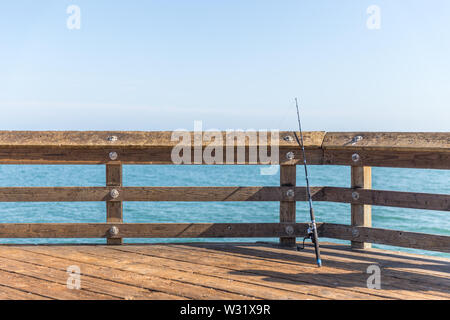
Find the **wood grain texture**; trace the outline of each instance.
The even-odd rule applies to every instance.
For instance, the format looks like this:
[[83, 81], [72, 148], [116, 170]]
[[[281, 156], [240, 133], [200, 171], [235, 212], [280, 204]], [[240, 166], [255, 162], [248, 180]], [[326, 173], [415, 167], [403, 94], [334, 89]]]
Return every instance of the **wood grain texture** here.
[[[110, 199], [111, 200], [106, 202], [106, 206], [107, 216], [106, 221], [110, 223], [123, 223], [123, 205], [122, 201], [113, 201], [117, 199], [111, 198], [111, 194], [108, 194]], [[122, 186], [122, 164], [106, 164], [106, 185], [113, 188], [112, 191], [117, 189]], [[112, 245], [120, 245], [124, 242], [122, 238], [113, 238], [115, 239], [107, 238], [107, 244]]]
[[[0, 202], [47, 202], [126, 201], [180, 201], [184, 202], [199, 201], [293, 201], [286, 194], [289, 189], [295, 189], [294, 201], [307, 201], [305, 187], [268, 187], [261, 186], [257, 187], [117, 187], [120, 196], [116, 199], [111, 199], [110, 192], [114, 187], [0, 187]], [[397, 207], [445, 211], [450, 211], [450, 194], [435, 194], [378, 190], [372, 190], [358, 189], [359, 199], [355, 200], [351, 197], [354, 189], [337, 187], [311, 187], [312, 201], [322, 201]]]
[[[174, 164], [172, 157], [172, 153], [173, 147], [141, 147], [143, 148], [118, 146], [81, 148], [82, 147], [37, 147], [32, 146], [14, 148], [8, 147], [0, 148], [0, 164], [104, 164], [111, 163], [109, 156], [110, 151], [118, 154], [117, 162], [125, 164]], [[259, 152], [255, 153], [257, 157], [255, 162], [249, 155], [249, 148], [244, 146], [243, 151], [244, 161], [241, 161], [238, 157], [238, 148], [236, 147], [233, 152], [234, 156], [227, 160], [225, 150], [222, 158], [213, 163], [208, 163], [202, 156], [201, 163], [195, 163], [194, 148], [190, 148], [190, 161], [181, 164], [215, 164], [219, 165], [226, 164], [267, 164], [267, 160], [261, 158]], [[282, 164], [291, 165], [303, 162], [301, 151], [298, 145], [279, 147], [279, 154], [278, 158], [274, 157], [272, 164]], [[306, 149], [307, 160], [311, 164], [323, 164], [323, 150], [317, 149]], [[287, 152], [294, 152], [295, 156], [293, 160], [286, 159]]]
[[[296, 184], [296, 166], [280, 166], [280, 186], [294, 191]], [[280, 201], [280, 222], [283, 223], [296, 223], [296, 202], [288, 199], [287, 201]], [[282, 246], [292, 247], [296, 245], [296, 237], [283, 237], [279, 239]], [[283, 196], [287, 196], [287, 189], [283, 195]]]
[[[113, 151], [118, 153], [118, 161], [127, 164], [172, 164], [172, 149], [180, 142], [172, 139], [172, 132], [98, 132], [91, 131], [81, 132], [43, 132], [21, 131], [0, 131], [0, 163], [7, 164], [104, 164], [110, 162], [109, 153]], [[410, 133], [378, 132], [328, 133], [320, 132], [304, 132], [308, 164], [350, 165], [450, 169], [450, 133]], [[224, 149], [230, 146], [234, 151], [235, 157], [227, 160], [224, 155], [223, 159], [216, 164], [226, 164], [240, 163], [237, 154], [238, 149], [243, 148], [245, 159], [241, 164], [265, 164], [258, 151], [257, 160], [250, 159], [249, 150], [254, 147], [265, 147], [273, 145], [270, 139], [260, 141], [246, 137], [242, 141], [238, 139], [232, 143], [227, 141], [225, 132], [217, 132], [217, 136], [222, 136]], [[278, 161], [271, 164], [293, 165], [301, 163], [302, 155], [295, 139], [284, 139], [293, 136], [293, 132], [280, 132], [277, 142], [279, 149]], [[196, 164], [194, 160], [194, 133], [191, 131], [189, 145], [191, 163]], [[215, 145], [216, 140], [201, 139], [202, 153], [207, 146]], [[362, 159], [355, 164], [350, 157], [357, 152]], [[295, 152], [294, 160], [286, 159], [287, 152]], [[354, 142], [354, 136], [362, 136], [361, 140]], [[114, 136], [117, 140], [107, 140]], [[203, 136], [212, 133], [202, 132]], [[198, 164], [211, 164], [204, 161]]]
[[[47, 299], [157, 299], [246, 299], [347, 299], [351, 300], [410, 299], [450, 299], [449, 283], [450, 259], [414, 255], [374, 249], [351, 251], [348, 246], [328, 243], [322, 243], [323, 268], [317, 268], [314, 264], [314, 248], [308, 245], [301, 251], [282, 248], [275, 244], [249, 243], [184, 243], [111, 246], [101, 245], [42, 245], [0, 246], [0, 297], [8, 299]], [[65, 289], [66, 271], [68, 265], [78, 265], [82, 271], [81, 290], [69, 290]], [[367, 267], [371, 265], [378, 265], [382, 271], [382, 289], [367, 289]]]
[[[338, 165], [361, 166], [383, 167], [406, 168], [439, 169], [450, 169], [450, 153], [446, 152], [431, 151], [425, 152], [414, 151], [366, 150], [349, 150], [345, 147], [338, 149], [324, 149], [324, 155], [323, 164], [328, 165]], [[360, 160], [355, 163], [352, 159], [352, 155], [356, 153], [360, 156]]]
[[327, 187], [323, 187], [317, 197], [316, 195], [316, 201], [321, 201], [338, 202], [358, 204], [364, 204], [380, 206], [384, 206], [408, 208], [445, 211], [450, 211], [450, 195], [446, 194], [434, 194], [424, 193], [406, 192], [379, 190], [358, 189], [359, 199], [356, 200], [352, 198], [352, 192], [355, 191], [351, 188]]
[[[359, 189], [371, 189], [372, 185], [372, 178], [371, 167], [351, 167], [351, 186], [354, 190], [353, 192], [359, 196]], [[353, 203], [351, 205], [351, 225], [353, 226], [372, 227], [372, 218], [371, 207], [370, 205]], [[356, 241], [352, 241], [351, 244], [352, 248], [359, 249], [367, 249], [371, 247], [371, 243], [360, 242]]]
[[[0, 147], [55, 147], [62, 148], [69, 147], [86, 148], [101, 147], [152, 148], [171, 148], [178, 144], [181, 140], [175, 135], [173, 131], [0, 131]], [[313, 131], [311, 132], [303, 132], [304, 142], [305, 148], [320, 148], [325, 135], [325, 131]], [[186, 132], [191, 138], [188, 142], [194, 146], [194, 135], [199, 134], [203, 136], [201, 143], [203, 147], [209, 145], [212, 141], [204, 135], [206, 134], [221, 136], [225, 145], [227, 145], [227, 132], [223, 131], [209, 131], [197, 132], [192, 131]], [[254, 135], [260, 135], [255, 131], [242, 132], [246, 138], [242, 140], [236, 139], [232, 145], [259, 145], [261, 141], [266, 145], [271, 145], [272, 140], [270, 130], [267, 134], [267, 139], [253, 141], [249, 136]], [[294, 139], [285, 139], [286, 136], [293, 136], [293, 132], [287, 131], [279, 131], [279, 140], [275, 140], [280, 147], [288, 147], [297, 145]], [[241, 133], [239, 131], [235, 131], [236, 135]], [[113, 136], [117, 139], [108, 139]]]
[[[280, 201], [284, 200], [289, 201], [293, 201], [286, 194], [287, 190], [291, 189], [295, 189], [295, 201], [306, 201], [306, 189], [303, 187], [230, 187], [114, 187], [113, 185], [108, 187], [6, 187], [0, 188], [0, 202], [46, 202], [101, 201]], [[314, 200], [321, 201], [323, 187], [311, 187]], [[114, 189], [118, 190], [120, 195], [114, 200], [109, 193]]]
[[[341, 150], [346, 149], [355, 151], [360, 150], [393, 151], [426, 152], [441, 152], [450, 153], [450, 132], [327, 132], [324, 138], [322, 146], [324, 150]], [[357, 141], [353, 139], [358, 136], [362, 138]]]
[[[287, 235], [302, 237], [306, 234], [308, 224], [304, 223], [194, 223], [107, 223], [103, 224], [99, 223], [8, 223], [4, 224], [0, 224], [0, 238], [225, 238], [279, 237]], [[116, 226], [119, 231], [118, 236], [111, 236], [109, 231], [112, 226]], [[292, 234], [288, 233], [288, 229], [292, 230]]]
[[394, 246], [404, 247], [443, 252], [450, 252], [450, 236], [436, 235], [384, 229], [352, 226], [338, 224], [324, 223], [318, 228], [319, 236], [337, 239], [347, 240], [361, 242], [365, 242], [382, 244]]

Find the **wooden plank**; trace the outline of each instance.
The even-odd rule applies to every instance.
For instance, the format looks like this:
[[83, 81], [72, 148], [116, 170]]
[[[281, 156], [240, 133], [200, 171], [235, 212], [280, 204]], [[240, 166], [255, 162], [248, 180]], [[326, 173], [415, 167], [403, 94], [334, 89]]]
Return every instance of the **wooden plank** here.
[[[171, 157], [173, 149], [180, 141], [171, 139], [172, 132], [12, 132], [0, 131], [0, 163], [35, 164], [101, 164], [110, 163], [109, 152], [117, 152], [119, 162], [130, 164], [173, 164]], [[450, 169], [450, 133], [398, 133], [386, 132], [370, 133], [364, 132], [344, 133], [304, 132], [305, 144], [309, 164], [350, 165]], [[303, 160], [295, 139], [284, 139], [293, 136], [293, 132], [281, 132], [276, 143], [279, 148], [279, 164], [286, 165], [298, 164]], [[221, 132], [224, 148], [231, 147], [237, 153], [237, 148], [244, 148], [245, 156], [245, 164], [262, 164], [259, 154], [256, 162], [249, 162], [249, 148], [272, 146], [271, 140], [260, 141], [246, 137], [241, 141], [227, 142], [226, 132]], [[212, 143], [209, 139], [203, 139], [200, 144], [203, 151]], [[193, 160], [194, 135], [191, 131], [190, 152]], [[358, 163], [354, 163], [351, 156], [357, 152], [361, 158]], [[285, 155], [289, 152], [295, 152], [294, 160], [288, 160]], [[353, 142], [355, 136], [362, 136], [361, 140]], [[237, 155], [232, 163], [238, 163]], [[216, 164], [225, 164], [225, 158], [224, 161]], [[108, 140], [109, 137], [117, 138]]]
[[[167, 299], [171, 300], [188, 299], [253, 299], [249, 297], [237, 294], [203, 286], [198, 279], [192, 279], [193, 283], [189, 283], [171, 278], [167, 271], [159, 276], [152, 272], [153, 266], [145, 266], [144, 272], [137, 272], [129, 269], [130, 260], [116, 260], [112, 262], [106, 263], [99, 256], [95, 257], [78, 251], [80, 247], [63, 247], [62, 254], [58, 247], [40, 246], [30, 247], [26, 246], [19, 249], [12, 247], [5, 250], [13, 257], [19, 259], [27, 258], [35, 264], [43, 266], [47, 266], [54, 269], [64, 269], [68, 262], [79, 266], [83, 274], [90, 278], [95, 278], [114, 281], [113, 282], [148, 290], [147, 299]], [[138, 298], [143, 296], [138, 292], [133, 293], [138, 295]], [[108, 246], [112, 248], [115, 246]]]
[[[56, 202], [61, 201], [65, 202], [74, 201], [275, 201], [290, 200], [286, 193], [291, 187], [182, 187], [111, 187], [0, 187], [0, 202]], [[295, 201], [306, 201], [305, 187], [295, 187]], [[312, 187], [313, 200], [320, 201], [323, 196], [322, 191], [323, 187]], [[113, 189], [119, 190], [119, 198], [113, 199], [110, 194]]]
[[[332, 243], [325, 243], [323, 246], [330, 260], [329, 266], [366, 271], [367, 265], [376, 264], [383, 268], [383, 275], [413, 282], [419, 288], [431, 290], [440, 295], [450, 298], [450, 259], [408, 253], [388, 250], [384, 250], [371, 248], [366, 250], [352, 250], [350, 246]], [[304, 252], [310, 255], [314, 254], [313, 246], [307, 246]]]
[[[44, 148], [36, 147], [8, 148], [0, 148], [0, 164], [105, 164], [110, 162], [109, 152], [118, 152], [118, 161], [124, 164], [174, 164], [171, 157], [172, 148], [147, 148], [141, 149], [120, 147], [114, 148], [97, 148], [87, 149], [71, 147], [67, 148]], [[450, 154], [445, 152], [380, 151], [350, 150], [344, 148], [340, 150], [324, 149], [307, 149], [306, 154], [309, 165], [349, 165], [381, 167], [419, 168], [432, 169], [450, 169]], [[278, 161], [274, 160], [273, 164], [290, 165], [302, 163], [302, 154], [298, 147], [293, 146], [289, 148], [284, 147], [279, 149], [279, 156]], [[245, 150], [245, 162], [239, 164], [264, 164], [258, 156], [257, 162], [249, 162], [248, 150]], [[289, 152], [295, 152], [294, 160], [288, 160], [285, 155]], [[354, 153], [360, 154], [360, 161], [355, 163], [352, 159]], [[238, 164], [236, 156], [233, 161], [213, 164]], [[192, 150], [191, 164], [195, 164]], [[201, 164], [207, 164], [204, 160]]]
[[[106, 266], [111, 265], [116, 261], [130, 261], [130, 263], [121, 265], [120, 268], [129, 271], [174, 279], [181, 279], [186, 282], [193, 281], [192, 277], [197, 277], [196, 282], [218, 289], [222, 288], [231, 291], [266, 299], [335, 299], [339, 298], [366, 299], [380, 299], [367, 294], [356, 293], [345, 290], [316, 285], [311, 285], [302, 281], [297, 281], [284, 278], [274, 278], [264, 274], [260, 275], [250, 270], [246, 272], [246, 268], [254, 268], [251, 258], [244, 259], [244, 263], [232, 261], [226, 256], [215, 255], [211, 257], [206, 253], [194, 254], [182, 248], [178, 251], [170, 246], [139, 245], [130, 246], [126, 245], [107, 249], [97, 246], [86, 247], [86, 246], [72, 248], [69, 252], [62, 248], [55, 248], [50, 251], [40, 248], [31, 248], [31, 250], [49, 254], [53, 256], [64, 256], [68, 254], [71, 258], [87, 260], [86, 254], [90, 255], [93, 262]], [[215, 264], [210, 263], [215, 260]], [[296, 269], [296, 274], [300, 271]], [[232, 268], [228, 267], [231, 263]]]
[[118, 299], [109, 295], [97, 293], [82, 289], [78, 290], [69, 290], [66, 283], [62, 284], [35, 278], [31, 276], [0, 270], [0, 283], [5, 286], [11, 287], [25, 292], [29, 292], [35, 295], [39, 295], [49, 299], [57, 299], [96, 300], [102, 300], [109, 299], [107, 300]]
[[[384, 167], [409, 168], [438, 169], [450, 169], [450, 153], [444, 152], [432, 151], [428, 152], [410, 151], [368, 150], [348, 150], [346, 147], [341, 149], [324, 149], [324, 155], [323, 164], [328, 165], [340, 165], [361, 166]], [[358, 154], [360, 159], [359, 161], [353, 161], [352, 157], [354, 154]]]
[[[271, 187], [257, 186], [255, 187], [123, 187], [115, 188], [120, 192], [117, 201], [248, 201], [278, 201], [291, 200], [285, 193], [292, 187]], [[311, 187], [313, 201], [323, 201], [373, 205], [445, 211], [450, 211], [450, 195], [378, 190], [359, 190], [359, 199], [352, 199], [353, 188], [327, 187]], [[110, 195], [112, 187], [0, 187], [0, 202], [41, 202], [104, 201], [113, 200]], [[295, 187], [295, 201], [306, 201], [306, 187]]]
[[[83, 274], [92, 277], [131, 285], [159, 292], [171, 292], [181, 296], [199, 299], [222, 299], [227, 294], [229, 299], [234, 292], [246, 292], [248, 296], [241, 296], [241, 299], [248, 299], [252, 296], [275, 299], [279, 298], [310, 299], [324, 298], [343, 299], [448, 299], [449, 293], [443, 278], [441, 287], [429, 283], [432, 278], [423, 275], [404, 273], [403, 277], [397, 278], [398, 272], [391, 275], [390, 251], [384, 251], [373, 259], [364, 259], [373, 250], [347, 252], [343, 250], [329, 250], [328, 245], [323, 243], [323, 254], [326, 264], [321, 269], [314, 267], [313, 249], [307, 246], [304, 251], [287, 250], [264, 244], [228, 243], [192, 243], [183, 244], [104, 246], [63, 246], [59, 245], [43, 246], [1, 246], [0, 255], [8, 260], [15, 260], [52, 269], [64, 271], [67, 264], [79, 264]], [[365, 284], [368, 276], [366, 272], [367, 265], [378, 264], [382, 270], [382, 286], [380, 290], [368, 289]], [[419, 258], [414, 257], [405, 268], [413, 267]], [[409, 275], [423, 278], [409, 280]], [[442, 259], [436, 259], [440, 264]]]
[[[90, 292], [107, 295], [117, 299], [170, 299], [177, 298], [172, 295], [164, 294], [147, 290], [137, 286], [132, 286], [120, 283], [111, 279], [102, 279], [98, 277], [92, 277], [84, 273], [84, 269], [79, 266], [82, 273], [80, 276], [80, 287]], [[30, 253], [23, 251], [23, 255], [18, 259], [25, 260], [23, 261], [18, 260], [16, 255], [12, 261], [9, 256], [8, 258], [0, 257], [0, 269], [9, 272], [14, 272], [15, 274], [31, 276], [35, 278], [59, 284], [66, 285], [68, 276], [66, 269], [74, 262], [66, 261], [65, 267], [59, 268], [50, 268], [53, 262], [49, 261], [44, 265], [40, 265], [28, 262]]]
[[[389, 151], [430, 152], [443, 152], [450, 153], [450, 132], [327, 132], [324, 138], [322, 147], [326, 150], [334, 149], [335, 150], [342, 150], [344, 149], [356, 151], [364, 150]], [[356, 137], [361, 137], [356, 139]]]
[[[6, 223], [0, 225], [0, 238], [103, 238], [107, 237], [116, 238], [222, 238], [269, 237], [277, 238], [289, 234], [293, 230], [292, 236], [301, 237], [305, 236], [307, 231], [308, 223], [200, 223], [127, 223], [123, 224], [119, 223], [48, 223], [21, 223], [15, 224]], [[116, 226], [119, 232], [117, 236], [110, 236], [109, 230], [112, 226]]]
[[35, 294], [23, 291], [12, 288], [6, 286], [0, 285], [0, 300], [53, 300], [47, 297]]
[[[103, 147], [107, 147], [154, 148], [172, 148], [180, 143], [180, 139], [174, 135], [174, 131], [0, 131], [0, 147], [80, 147], [84, 148]], [[264, 144], [267, 145], [272, 145], [271, 131], [267, 131], [267, 139], [249, 139], [250, 136], [260, 136], [258, 131], [250, 131], [246, 132], [236, 131], [227, 132], [223, 131], [205, 131], [201, 132], [187, 131], [181, 131], [178, 133], [187, 133], [191, 140], [187, 142], [194, 146], [194, 135], [199, 132], [203, 137], [200, 144], [204, 147], [211, 143], [210, 139], [205, 137], [205, 134], [222, 136], [223, 145], [227, 145], [227, 134], [242, 134], [245, 139], [233, 141], [232, 145], [241, 145], [248, 146]], [[314, 131], [312, 132], [303, 132], [304, 142], [305, 148], [320, 148], [325, 134], [323, 131]], [[285, 139], [286, 135], [293, 138], [293, 132], [289, 131], [280, 131], [276, 143], [281, 147], [297, 146], [295, 139]]]
[[[172, 147], [147, 147], [143, 148], [131, 147], [93, 147], [89, 148], [73, 147], [8, 147], [0, 148], [0, 164], [104, 164], [112, 162], [109, 156], [110, 152], [116, 152], [118, 156], [116, 160], [124, 164], [175, 164], [172, 160]], [[302, 156], [297, 145], [290, 147], [280, 147], [278, 160], [275, 156], [271, 164], [296, 164], [302, 162]], [[226, 159], [224, 154], [222, 162], [212, 163], [217, 165], [226, 164], [268, 164], [260, 156], [258, 151], [256, 162], [250, 160], [248, 146], [243, 149], [244, 161], [240, 162], [238, 157], [237, 146], [234, 153], [234, 158]], [[320, 149], [307, 149], [306, 152], [309, 164], [323, 164], [323, 151]], [[180, 164], [196, 164], [194, 161], [194, 149], [190, 148], [190, 162]], [[285, 157], [288, 152], [295, 152], [294, 160], [290, 160]], [[206, 162], [204, 158], [199, 164], [212, 164]]]
[[[106, 164], [106, 185], [109, 187], [113, 187], [109, 195], [113, 198], [106, 202], [107, 218], [108, 223], [123, 223], [123, 205], [122, 201], [112, 201], [116, 199], [110, 194], [115, 191], [119, 191], [116, 189], [122, 186], [122, 164]], [[114, 245], [120, 245], [123, 243], [123, 239], [119, 237], [113, 239], [113, 238], [108, 237], [107, 244]]]
[[[246, 274], [245, 281], [249, 281], [250, 273], [252, 278], [260, 282], [281, 283], [286, 284], [285, 288], [329, 299], [395, 299], [413, 297], [425, 299], [433, 298], [433, 295], [410, 294], [405, 288], [411, 289], [416, 288], [404, 280], [400, 281], [388, 277], [383, 279], [384, 287], [383, 291], [367, 289], [366, 285], [367, 275], [363, 272], [359, 272], [351, 268], [352, 262], [348, 263], [349, 268], [341, 269], [330, 267], [328, 263], [321, 268], [317, 268], [314, 264], [314, 257], [304, 257], [303, 251], [289, 250], [285, 248], [273, 248], [273, 255], [263, 250], [269, 246], [261, 244], [209, 244], [197, 243], [195, 244], [178, 244], [154, 246], [127, 246], [114, 249], [119, 251], [132, 252], [150, 257], [152, 259], [142, 260], [149, 264], [165, 265], [169, 268], [190, 268], [186, 263], [195, 265], [190, 267], [197, 272], [202, 272], [216, 274], [224, 273], [224, 268], [228, 273], [239, 274]], [[169, 260], [177, 262], [171, 264]]]
[[338, 224], [323, 223], [318, 228], [319, 236], [324, 237], [331, 238], [354, 241], [375, 243], [396, 246], [443, 252], [450, 252], [450, 236], [436, 235], [411, 232], [375, 228], [359, 227]]
[[[274, 288], [286, 290], [285, 299], [297, 299], [293, 293], [308, 295], [306, 299], [362, 299], [366, 300], [379, 299], [381, 297], [352, 290], [348, 290], [334, 286], [330, 286], [330, 281], [321, 281], [316, 278], [318, 274], [311, 275], [313, 269], [309, 266], [291, 266], [291, 270], [277, 269], [280, 265], [276, 263], [260, 264], [258, 258], [254, 255], [249, 255], [239, 258], [217, 250], [197, 250], [197, 246], [189, 249], [182, 245], [163, 246], [168, 250], [161, 250], [160, 246], [144, 247], [126, 246], [116, 250], [128, 254], [132, 252], [136, 253], [136, 260], [149, 265], [158, 265], [175, 270], [183, 270], [207, 275], [208, 274], [226, 278], [241, 282], [260, 285], [262, 291], [270, 291]], [[309, 275], [297, 277], [298, 274]], [[284, 248], [278, 253], [283, 254]], [[240, 250], [233, 245], [235, 249]]]
[[[180, 292], [185, 296], [199, 299], [280, 299], [290, 293], [282, 290], [274, 289], [269, 291], [263, 290], [263, 286], [233, 282], [215, 276], [198, 274], [198, 273], [176, 270], [172, 270], [166, 267], [155, 264], [142, 263], [138, 256], [131, 254], [124, 255], [117, 251], [104, 248], [96, 251], [96, 247], [84, 247], [78, 247], [66, 248], [62, 251], [55, 247], [50, 250], [35, 250], [33, 247], [33, 252], [43, 253], [53, 257], [61, 257], [66, 256], [73, 260], [98, 266], [114, 269], [122, 272], [132, 273], [131, 277], [135, 276], [144, 276], [153, 280], [153, 287], [161, 282], [163, 284], [168, 281], [172, 282], [171, 288], [163, 287], [160, 290], [171, 292]], [[294, 298], [301, 299], [307, 298], [305, 294], [293, 293]], [[119, 265], [116, 261], [122, 261]]]
[[378, 190], [358, 190], [359, 198], [354, 200], [352, 197], [353, 189], [349, 188], [329, 187], [325, 187], [321, 189], [321, 195], [316, 197], [315, 201], [324, 201], [337, 202], [383, 206], [410, 208], [431, 210], [450, 211], [450, 195], [444, 194], [434, 194], [410, 192], [405, 192]]
[[107, 249], [106, 250], [90, 247], [91, 248], [84, 247], [82, 248], [76, 248], [76, 251], [95, 257], [103, 263], [112, 263], [118, 260], [132, 261], [134, 263], [126, 265], [126, 269], [134, 272], [164, 277], [170, 277], [170, 279], [196, 284], [244, 296], [259, 299], [310, 299], [311, 297], [301, 292], [293, 292], [273, 287], [269, 287], [261, 283], [254, 283], [238, 281], [235, 277], [229, 277], [224, 278], [212, 273], [205, 274], [195, 271], [195, 267], [187, 269], [183, 268], [172, 268], [176, 265], [181, 263], [173, 260], [168, 263], [163, 263], [162, 259], [148, 259], [145, 255], [137, 254], [130, 252], [124, 252], [119, 250]]
[[[376, 290], [376, 294], [388, 297], [404, 299], [408, 297], [415, 297], [415, 299], [428, 299], [436, 297], [450, 298], [449, 272], [450, 260], [446, 259], [440, 261], [434, 257], [422, 256], [413, 256], [402, 253], [404, 271], [397, 271], [391, 261], [395, 261], [398, 252], [379, 250], [376, 257], [368, 256], [375, 249], [359, 250], [351, 250], [349, 246], [322, 242], [320, 247], [324, 250], [323, 257], [326, 262], [322, 268], [318, 269], [314, 266], [315, 253], [312, 244], [307, 244], [304, 250], [300, 251], [281, 249], [274, 245], [256, 243], [238, 243], [232, 244], [210, 243], [174, 244], [167, 249], [161, 250], [175, 258], [172, 254], [178, 253], [187, 256], [193, 255], [184, 253], [186, 249], [192, 252], [206, 255], [211, 259], [238, 265], [242, 264], [228, 256], [238, 257], [242, 259], [251, 257], [252, 270], [262, 270], [261, 265], [272, 266], [272, 269], [284, 274], [296, 271], [301, 274], [307, 274], [314, 273], [306, 281], [310, 278], [316, 278], [326, 274], [339, 282], [339, 286], [336, 282], [332, 283], [339, 288], [351, 288], [364, 287], [367, 277], [367, 267], [375, 264], [381, 268], [382, 278], [382, 291]], [[426, 265], [422, 264], [423, 259], [434, 263]], [[422, 274], [416, 274], [419, 267]], [[119, 248], [125, 250], [131, 247]], [[339, 248], [333, 251], [334, 246]], [[342, 283], [343, 280], [351, 281]], [[206, 262], [201, 258], [202, 263]], [[441, 272], [432, 271], [435, 269]], [[328, 283], [324, 281], [322, 285]]]
[[[296, 223], [296, 202], [292, 200], [286, 201], [280, 201], [280, 223]], [[291, 188], [290, 190], [295, 191], [294, 187], [296, 186], [296, 166], [280, 166], [280, 186], [283, 187]], [[281, 246], [292, 247], [296, 245], [296, 237], [283, 237], [279, 239]], [[287, 194], [287, 191], [284, 193]]]
[[[351, 186], [354, 190], [352, 195], [357, 195], [359, 198], [359, 189], [371, 189], [372, 185], [371, 167], [351, 167]], [[353, 226], [372, 227], [371, 206], [369, 205], [352, 203], [351, 208], [351, 225]], [[352, 248], [357, 249], [366, 249], [371, 247], [371, 243], [360, 242], [356, 241], [352, 241], [351, 244]]]
[[[254, 132], [231, 132], [231, 134], [243, 134], [242, 139], [227, 139], [228, 132], [200, 132], [201, 139], [197, 142], [194, 138], [194, 132], [185, 132], [191, 138], [186, 142], [177, 137], [172, 138], [173, 132], [97, 132], [93, 131], [79, 132], [70, 131], [64, 132], [40, 131], [36, 132], [24, 131], [0, 131], [0, 163], [9, 164], [57, 164], [61, 163], [72, 164], [101, 164], [110, 163], [109, 152], [117, 152], [117, 161], [129, 164], [173, 164], [172, 155], [175, 146], [185, 146], [185, 150], [190, 153], [191, 162], [186, 164], [197, 164], [194, 160], [194, 149], [200, 147], [203, 153], [207, 147], [217, 146], [222, 149], [224, 156], [217, 164], [231, 164], [240, 162], [237, 153], [243, 151], [245, 158], [243, 164], [265, 164], [265, 160], [260, 158], [262, 149], [269, 149], [273, 146], [279, 150], [279, 163], [294, 162], [301, 158], [295, 139], [286, 139], [287, 136], [293, 138], [293, 132], [282, 132], [272, 141], [271, 132], [268, 133], [267, 138]], [[304, 132], [305, 146], [311, 163], [316, 162], [323, 163], [323, 153], [320, 149], [325, 132]], [[286, 153], [293, 151], [297, 153], [294, 161], [286, 159]], [[233, 150], [234, 158], [226, 159], [225, 155], [227, 149]], [[222, 142], [209, 139], [208, 135], [216, 135], [221, 138]], [[248, 156], [250, 152], [255, 152], [256, 162]], [[278, 159], [272, 159], [272, 164], [278, 164]], [[211, 164], [203, 160], [202, 164]]]

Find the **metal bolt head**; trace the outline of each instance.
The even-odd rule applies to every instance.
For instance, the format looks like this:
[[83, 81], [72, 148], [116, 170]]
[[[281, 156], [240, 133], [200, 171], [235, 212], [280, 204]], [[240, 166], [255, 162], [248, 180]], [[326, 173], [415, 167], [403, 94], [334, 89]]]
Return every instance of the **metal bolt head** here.
[[289, 160], [293, 160], [295, 157], [295, 156], [294, 152], [289, 152], [286, 154], [286, 158]]
[[288, 191], [287, 189], [286, 195], [287, 197], [292, 198], [294, 197], [295, 193], [293, 189], [289, 189]]
[[114, 161], [115, 160], [117, 160], [118, 156], [117, 152], [110, 152], [109, 154], [109, 158]]
[[359, 235], [359, 231], [357, 229], [353, 229], [352, 232], [353, 237], [358, 237]]
[[364, 137], [360, 135], [356, 135], [358, 136], [353, 137], [352, 142], [353, 145], [362, 140], [363, 138]]
[[290, 235], [294, 234], [294, 228], [291, 226], [287, 226], [285, 229], [286, 234]]
[[293, 137], [288, 135], [284, 137], [283, 140], [289, 142], [291, 142], [295, 140], [292, 138]]
[[119, 233], [119, 229], [115, 226], [111, 227], [108, 231], [109, 235], [112, 236], [117, 236]]
[[106, 139], [110, 142], [113, 142], [118, 140], [118, 137], [116, 136], [110, 136]]
[[114, 199], [118, 198], [119, 196], [120, 195], [118, 190], [116, 189], [112, 189], [110, 192], [110, 196]]
[[354, 200], [358, 200], [360, 196], [358, 192], [354, 191], [356, 192], [352, 192], [352, 197]]
[[356, 153], [352, 155], [352, 158], [353, 162], [358, 162], [360, 159], [360, 155]]

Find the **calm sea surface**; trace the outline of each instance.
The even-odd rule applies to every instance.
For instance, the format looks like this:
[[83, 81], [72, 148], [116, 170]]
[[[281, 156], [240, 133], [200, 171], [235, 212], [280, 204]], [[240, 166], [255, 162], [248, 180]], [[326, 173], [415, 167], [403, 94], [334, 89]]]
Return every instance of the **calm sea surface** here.
[[[125, 202], [124, 207], [124, 222], [279, 222], [279, 203], [273, 202], [207, 202]], [[279, 172], [274, 175], [260, 175], [261, 166], [183, 166], [138, 165], [124, 167], [124, 186], [279, 186]], [[0, 186], [105, 186], [105, 166], [44, 166], [0, 165]], [[69, 223], [104, 222], [106, 215], [105, 203], [100, 202], [81, 203], [0, 203], [0, 223], [41, 223], [50, 222]], [[382, 168], [373, 168], [373, 189], [450, 194], [450, 171]], [[382, 207], [373, 206], [373, 227], [435, 234], [450, 235], [450, 212]], [[350, 168], [337, 166], [309, 166], [311, 186], [332, 186], [349, 187], [350, 175]], [[350, 224], [350, 205], [346, 204], [320, 202], [314, 203], [317, 221]], [[0, 239], [1, 243], [66, 243], [70, 242], [85, 243], [104, 243], [105, 239]], [[276, 241], [276, 239], [126, 239], [126, 242], [158, 242], [207, 241]], [[307, 222], [309, 218], [307, 203], [299, 202], [297, 206], [297, 222]], [[449, 257], [449, 254], [378, 245], [374, 247]], [[298, 167], [297, 182], [299, 186], [305, 185], [302, 167]], [[347, 242], [330, 239], [322, 239], [322, 241]]]

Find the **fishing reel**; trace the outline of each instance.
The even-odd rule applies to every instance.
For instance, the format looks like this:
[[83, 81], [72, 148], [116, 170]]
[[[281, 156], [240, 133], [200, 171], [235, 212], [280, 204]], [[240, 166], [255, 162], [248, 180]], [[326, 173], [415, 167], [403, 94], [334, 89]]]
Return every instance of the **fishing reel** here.
[[307, 239], [311, 239], [311, 241], [314, 245], [315, 243], [314, 230], [312, 224], [309, 224], [308, 227], [307, 232], [307, 236], [303, 238], [302, 246], [300, 248], [300, 245], [297, 246], [297, 251], [303, 250], [305, 247], [305, 242]]

